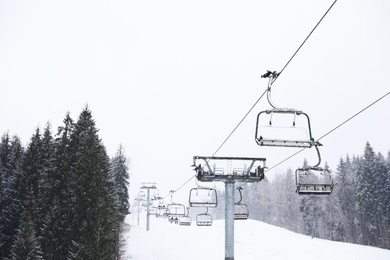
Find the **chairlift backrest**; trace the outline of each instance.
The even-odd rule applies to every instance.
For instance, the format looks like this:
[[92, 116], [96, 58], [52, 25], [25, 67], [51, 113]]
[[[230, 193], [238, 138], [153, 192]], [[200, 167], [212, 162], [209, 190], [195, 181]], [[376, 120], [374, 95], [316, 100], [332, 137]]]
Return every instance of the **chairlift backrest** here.
[[255, 136], [256, 143], [261, 146], [288, 147], [309, 148], [316, 144], [312, 136], [309, 116], [301, 111], [290, 109], [274, 109], [262, 111], [258, 114], [257, 118]]
[[183, 204], [173, 203], [172, 204], [168, 204], [167, 207], [168, 216], [171, 217], [178, 217], [185, 216], [186, 214], [186, 210], [184, 205]]
[[333, 181], [330, 174], [329, 170], [320, 168], [319, 166], [314, 168], [303, 168], [297, 169], [295, 173], [296, 175], [296, 179], [297, 193], [302, 195], [303, 194], [330, 195], [333, 190]]
[[202, 187], [198, 187], [196, 188], [192, 188], [190, 191], [189, 199], [189, 203], [190, 207], [217, 207], [217, 193], [215, 189], [211, 188]]

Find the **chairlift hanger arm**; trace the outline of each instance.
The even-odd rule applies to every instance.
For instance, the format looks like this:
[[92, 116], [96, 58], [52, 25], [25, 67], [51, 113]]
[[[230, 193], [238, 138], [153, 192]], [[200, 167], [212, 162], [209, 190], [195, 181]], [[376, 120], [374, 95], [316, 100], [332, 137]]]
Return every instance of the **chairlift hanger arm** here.
[[236, 203], [234, 204], [240, 204], [242, 200], [242, 191], [241, 193], [242, 187], [238, 187], [237, 189], [239, 192], [240, 196], [240, 200]]

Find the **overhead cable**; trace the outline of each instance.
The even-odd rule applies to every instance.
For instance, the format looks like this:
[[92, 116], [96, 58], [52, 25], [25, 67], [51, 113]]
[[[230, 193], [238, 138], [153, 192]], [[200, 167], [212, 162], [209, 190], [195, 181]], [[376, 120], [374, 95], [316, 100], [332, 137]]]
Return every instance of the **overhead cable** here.
[[[390, 94], [390, 92], [388, 92], [382, 96], [358, 112], [332, 129], [318, 139], [316, 140], [318, 141], [329, 135], [329, 134], [333, 132], [351, 120], [356, 117], [369, 108], [380, 101], [384, 98]], [[295, 156], [307, 148], [303, 148], [283, 160], [270, 168], [269, 168], [265, 171], [267, 172], [271, 170], [285, 162]]]
[[[337, 1], [338, 0], [335, 0], [318, 22], [305, 39], [292, 56], [284, 66], [278, 74], [277, 78], [276, 77], [272, 83], [276, 80], [285, 69], [296, 55], [305, 43], [325, 17]], [[214, 157], [218, 152], [225, 144], [232, 135], [242, 123], [254, 108], [262, 98], [265, 94], [267, 91], [266, 89], [261, 95], [255, 102], [249, 110], [243, 117], [231, 132], [218, 148], [213, 154], [212, 157]], [[175, 190], [177, 191], [180, 189], [195, 177], [193, 176], [189, 179], [177, 189]], [[166, 197], [169, 196], [168, 194]]]

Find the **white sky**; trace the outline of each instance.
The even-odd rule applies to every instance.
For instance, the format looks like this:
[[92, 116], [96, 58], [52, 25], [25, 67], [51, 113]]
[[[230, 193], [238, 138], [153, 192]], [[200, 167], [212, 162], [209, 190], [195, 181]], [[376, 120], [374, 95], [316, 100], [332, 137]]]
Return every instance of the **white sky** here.
[[[109, 155], [113, 157], [120, 143], [124, 146], [126, 154], [131, 159], [132, 191], [137, 194], [140, 181], [156, 182], [162, 196], [178, 188], [193, 175], [191, 165], [193, 155], [211, 156], [267, 87], [267, 80], [259, 77], [268, 70], [280, 71], [333, 1], [286, 0], [264, 1], [12, 1], [0, 0], [0, 72], [1, 114], [0, 133], [17, 134], [26, 144], [37, 126], [43, 127], [50, 120], [54, 133], [68, 110], [75, 120], [87, 103], [92, 112]], [[390, 3], [384, 0], [366, 1], [342, 0], [336, 4], [273, 86], [273, 99], [276, 105], [301, 109], [310, 116], [314, 138], [318, 138], [381, 96], [389, 92], [390, 47]], [[370, 141], [375, 151], [386, 154], [390, 147], [389, 132], [390, 96], [383, 100], [322, 140], [321, 156], [334, 170], [340, 158], [348, 154], [362, 154], [366, 141]], [[271, 167], [298, 150], [292, 149], [258, 147], [254, 140], [256, 113], [270, 107], [264, 97], [216, 156], [267, 157], [267, 166]], [[266, 174], [271, 176], [290, 167], [294, 169], [301, 166], [304, 158], [316, 163], [315, 151], [311, 148]], [[184, 199], [195, 182], [191, 181], [180, 191]]]

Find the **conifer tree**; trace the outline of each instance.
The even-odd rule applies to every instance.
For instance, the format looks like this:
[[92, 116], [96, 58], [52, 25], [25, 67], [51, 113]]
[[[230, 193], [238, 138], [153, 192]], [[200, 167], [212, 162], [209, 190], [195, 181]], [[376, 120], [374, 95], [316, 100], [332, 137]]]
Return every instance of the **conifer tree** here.
[[375, 245], [375, 238], [377, 235], [377, 227], [375, 224], [375, 218], [378, 192], [376, 188], [377, 171], [376, 156], [370, 144], [367, 142], [364, 150], [364, 154], [357, 171], [357, 201], [359, 208], [359, 215], [362, 231], [363, 231], [360, 236], [360, 243], [370, 245]]
[[37, 236], [41, 238], [45, 223], [44, 221], [48, 213], [54, 205], [52, 202], [52, 195], [49, 191], [54, 183], [51, 182], [52, 173], [54, 169], [53, 159], [54, 157], [54, 143], [51, 131], [51, 125], [48, 123], [44, 130], [41, 142], [41, 154], [40, 152], [41, 160], [41, 166], [39, 174], [40, 178], [38, 182], [38, 192], [37, 203], [36, 207], [38, 210], [36, 218], [37, 226]]
[[122, 145], [120, 145], [116, 154], [111, 160], [110, 167], [110, 176], [113, 183], [113, 193], [115, 203], [115, 207], [121, 221], [123, 221], [125, 216], [129, 213], [129, 199], [128, 192], [129, 180], [128, 163], [124, 153], [124, 149]]
[[26, 259], [31, 260], [37, 260], [42, 259], [42, 254], [39, 242], [36, 236], [34, 225], [30, 210], [25, 212], [24, 217], [21, 222], [20, 228], [17, 231], [15, 242], [12, 247], [11, 254], [11, 259], [14, 260]]
[[39, 213], [41, 209], [39, 207], [41, 203], [38, 203], [39, 199], [39, 183], [41, 179], [41, 175], [43, 170], [42, 149], [41, 135], [39, 127], [37, 128], [34, 135], [31, 137], [30, 142], [27, 146], [25, 153], [23, 164], [23, 182], [25, 186], [23, 194], [24, 194], [22, 203], [23, 203], [25, 209], [29, 209], [31, 214], [30, 218], [35, 221], [33, 223], [37, 225], [34, 227], [35, 231], [40, 231]]
[[8, 259], [10, 255], [12, 245], [16, 236], [16, 231], [19, 226], [21, 217], [24, 209], [22, 204], [23, 186], [24, 185], [22, 176], [23, 148], [19, 138], [15, 135], [11, 140], [7, 132], [2, 138], [0, 145], [0, 180], [1, 186], [0, 193], [1, 191], [0, 204], [0, 259]]
[[69, 254], [69, 259], [91, 259], [95, 260], [112, 258], [115, 252], [115, 226], [116, 222], [114, 205], [110, 191], [112, 187], [109, 178], [109, 159], [98, 135], [98, 130], [92, 117], [91, 111], [86, 107], [81, 113], [78, 120], [74, 126], [74, 130], [71, 136], [71, 146], [73, 167], [71, 172], [70, 183], [71, 196], [73, 204], [71, 210], [73, 216], [72, 229], [78, 231], [73, 233], [72, 244]]
[[73, 168], [71, 158], [72, 152], [70, 148], [70, 137], [74, 128], [74, 123], [68, 112], [63, 121], [63, 126], [60, 126], [54, 140], [51, 140], [50, 129], [46, 128], [43, 139], [43, 158], [44, 170], [42, 174], [42, 180], [41, 185], [42, 198], [41, 202], [46, 206], [43, 212], [44, 216], [42, 220], [42, 237], [41, 246], [44, 258], [48, 260], [65, 259], [69, 251], [74, 233], [71, 225], [73, 217], [71, 210], [72, 202], [69, 179]]

